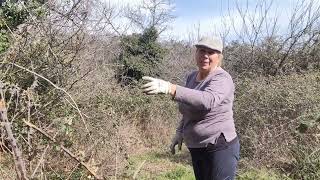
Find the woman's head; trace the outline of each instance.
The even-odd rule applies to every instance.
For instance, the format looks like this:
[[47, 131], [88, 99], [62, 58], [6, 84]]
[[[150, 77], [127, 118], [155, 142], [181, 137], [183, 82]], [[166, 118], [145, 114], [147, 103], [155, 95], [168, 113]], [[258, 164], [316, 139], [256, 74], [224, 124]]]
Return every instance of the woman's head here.
[[221, 39], [216, 37], [208, 38], [210, 37], [205, 37], [201, 39], [200, 40], [195, 46], [197, 48], [195, 57], [197, 65], [199, 69], [199, 71], [205, 72], [209, 72], [217, 67], [221, 66], [222, 61], [223, 57], [222, 53], [223, 49], [223, 45]]

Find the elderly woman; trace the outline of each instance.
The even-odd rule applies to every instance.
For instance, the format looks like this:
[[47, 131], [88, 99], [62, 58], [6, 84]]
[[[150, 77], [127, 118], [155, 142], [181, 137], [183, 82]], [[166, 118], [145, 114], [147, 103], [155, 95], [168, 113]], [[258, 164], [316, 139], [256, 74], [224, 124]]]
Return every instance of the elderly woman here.
[[233, 116], [234, 84], [232, 79], [228, 72], [220, 67], [222, 59], [223, 44], [220, 38], [214, 37], [204, 37], [195, 45], [196, 49], [196, 53], [195, 58], [198, 70], [190, 73], [187, 78], [186, 83], [184, 87], [159, 79], [148, 77], [142, 77], [149, 82], [142, 86], [143, 90], [146, 94], [170, 94], [174, 100], [178, 102], [179, 106], [179, 112], [183, 115], [171, 144], [171, 151], [174, 155], [176, 145], [181, 146], [183, 139], [191, 154], [193, 167], [195, 176], [197, 180], [227, 180], [234, 179], [239, 158], [240, 145], [236, 133]]

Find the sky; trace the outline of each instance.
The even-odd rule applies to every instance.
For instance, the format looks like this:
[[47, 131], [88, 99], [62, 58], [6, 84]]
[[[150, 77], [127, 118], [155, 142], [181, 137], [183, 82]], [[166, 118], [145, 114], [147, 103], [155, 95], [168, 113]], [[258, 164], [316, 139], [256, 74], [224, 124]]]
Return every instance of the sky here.
[[[246, 14], [252, 18], [250, 19], [259, 19], [263, 11], [259, 11], [258, 3], [264, 7], [270, 7], [268, 15], [268, 19], [264, 25], [263, 30], [264, 28], [267, 34], [267, 29], [277, 16], [278, 30], [281, 34], [285, 32], [289, 22], [289, 18], [296, 6], [301, 6], [301, 2], [313, 1], [311, 0], [237, 0], [171, 0], [172, 6], [174, 7], [172, 13], [175, 17], [172, 22], [168, 23], [168, 29], [162, 33], [162, 37], [168, 37], [180, 40], [186, 40], [206, 35], [222, 35], [228, 32], [228, 36], [230, 39], [237, 38], [235, 31], [241, 31], [243, 27], [243, 21], [237, 9], [238, 6], [243, 11], [247, 12]], [[145, 0], [104, 0], [116, 5], [127, 5], [133, 7], [142, 3]], [[320, 4], [320, 0], [313, 0], [317, 6]], [[248, 22], [250, 18], [246, 20]]]

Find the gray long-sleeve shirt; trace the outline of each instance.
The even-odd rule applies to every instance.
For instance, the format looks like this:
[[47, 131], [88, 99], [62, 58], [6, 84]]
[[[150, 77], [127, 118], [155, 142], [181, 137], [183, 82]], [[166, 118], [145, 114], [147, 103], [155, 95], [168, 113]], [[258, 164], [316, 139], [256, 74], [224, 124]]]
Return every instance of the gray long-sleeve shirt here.
[[177, 133], [183, 133], [184, 140], [188, 148], [195, 148], [206, 147], [208, 143], [214, 144], [221, 133], [223, 133], [228, 142], [232, 140], [237, 136], [234, 123], [233, 114], [233, 104], [235, 87], [231, 77], [226, 71], [219, 67], [207, 76], [203, 81], [196, 81], [197, 71], [193, 72], [188, 76], [185, 87], [177, 86], [176, 90], [176, 94], [174, 98], [179, 104], [179, 110], [182, 115], [182, 119], [177, 129]]

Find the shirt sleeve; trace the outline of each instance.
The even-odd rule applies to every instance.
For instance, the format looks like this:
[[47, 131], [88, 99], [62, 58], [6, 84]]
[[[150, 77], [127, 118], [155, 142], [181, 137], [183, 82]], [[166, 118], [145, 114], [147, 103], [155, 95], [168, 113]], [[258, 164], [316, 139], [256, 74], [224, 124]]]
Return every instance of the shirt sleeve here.
[[[184, 118], [180, 118], [182, 119], [180, 120], [176, 129], [176, 133], [183, 133]], [[188, 81], [189, 83], [190, 77], [190, 76], [193, 74], [191, 73], [186, 76], [186, 80], [185, 87]], [[175, 98], [174, 96], [173, 99]]]
[[183, 121], [183, 117], [179, 122], [179, 123], [176, 129], [176, 133], [183, 133], [183, 126], [184, 122]]
[[234, 88], [233, 82], [231, 78], [227, 76], [222, 74], [223, 75], [219, 75], [215, 76], [209, 81], [205, 84], [203, 90], [197, 90], [184, 87], [180, 86], [177, 86], [176, 91], [175, 100], [179, 102], [184, 103], [198, 110], [210, 111], [213, 108], [219, 105], [226, 97], [230, 95]]

